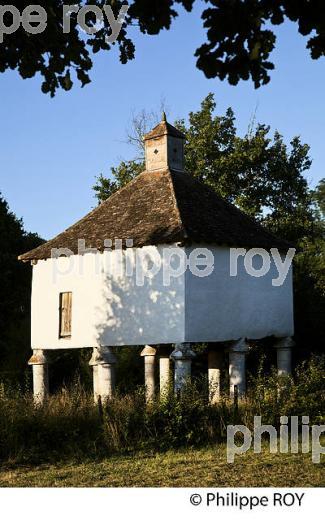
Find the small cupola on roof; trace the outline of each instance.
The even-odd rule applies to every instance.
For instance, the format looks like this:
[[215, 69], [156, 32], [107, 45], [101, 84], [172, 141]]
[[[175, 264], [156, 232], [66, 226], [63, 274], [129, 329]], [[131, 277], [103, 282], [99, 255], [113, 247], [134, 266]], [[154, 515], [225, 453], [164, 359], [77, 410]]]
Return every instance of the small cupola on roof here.
[[145, 148], [145, 155], [146, 171], [154, 171], [170, 169], [180, 171], [184, 171], [184, 149], [185, 135], [167, 122], [165, 113], [163, 113], [162, 120], [155, 128], [144, 136]]

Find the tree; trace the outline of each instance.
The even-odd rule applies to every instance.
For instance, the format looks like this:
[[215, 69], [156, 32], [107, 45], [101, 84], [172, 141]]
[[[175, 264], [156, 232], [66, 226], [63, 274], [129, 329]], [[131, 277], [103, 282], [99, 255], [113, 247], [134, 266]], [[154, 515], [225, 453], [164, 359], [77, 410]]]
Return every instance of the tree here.
[[300, 251], [295, 259], [294, 279], [295, 297], [295, 323], [296, 333], [299, 338], [299, 342], [304, 348], [305, 356], [309, 351], [324, 352], [325, 323], [324, 317], [325, 315], [325, 226], [324, 201], [325, 203], [324, 191], [325, 179], [322, 179], [316, 188], [311, 193], [313, 204], [313, 217], [310, 232], [303, 237], [300, 242]]
[[[311, 231], [309, 235], [304, 237], [301, 242], [302, 250], [299, 255], [300, 265], [303, 268], [308, 266], [309, 276], [313, 281], [315, 287], [320, 294], [325, 297], [325, 211], [325, 193], [324, 189], [325, 183], [325, 179], [321, 179], [315, 190], [310, 193], [314, 204], [312, 209], [313, 213], [313, 217]], [[324, 309], [324, 316], [325, 314], [325, 307]]]
[[[300, 34], [304, 36], [311, 35], [306, 44], [314, 60], [325, 55], [325, 13], [322, 2], [317, 0], [206, 0], [207, 6], [202, 12], [203, 25], [207, 30], [207, 42], [196, 50], [197, 66], [209, 78], [227, 79], [231, 84], [237, 84], [240, 79], [245, 80], [252, 79], [256, 88], [270, 80], [269, 71], [275, 67], [269, 59], [276, 43], [276, 37], [271, 28], [289, 20], [297, 24]], [[77, 13], [70, 13], [71, 28], [70, 32], [63, 32], [63, 0], [39, 0], [38, 4], [47, 10], [47, 27], [43, 32], [31, 35], [21, 27], [10, 34], [4, 34], [4, 41], [0, 45], [0, 71], [4, 72], [8, 69], [17, 69], [22, 78], [30, 78], [39, 72], [43, 78], [42, 91], [53, 96], [59, 87], [69, 91], [73, 86], [72, 71], [83, 86], [90, 82], [89, 72], [92, 67], [91, 53], [110, 50], [113, 44], [107, 42], [106, 38], [112, 33], [106, 16], [100, 29], [94, 34], [86, 36], [78, 30]], [[191, 11], [196, 0], [130, 0], [128, 12], [116, 44], [119, 48], [120, 61], [124, 64], [135, 57], [135, 46], [128, 34], [130, 27], [136, 25], [141, 33], [154, 35], [165, 29], [169, 30], [178, 13], [180, 5], [187, 11]], [[102, 8], [104, 4], [111, 5], [116, 17], [122, 5], [128, 3], [123, 0], [79, 0], [72, 4], [82, 7], [85, 3]], [[21, 11], [30, 3], [25, 0], [15, 0], [10, 3]], [[2, 26], [12, 26], [12, 14], [4, 12]], [[96, 21], [93, 15], [87, 14], [86, 23], [92, 28]]]
[[318, 185], [315, 190], [314, 190], [312, 195], [316, 205], [316, 212], [318, 212], [319, 218], [325, 220], [325, 178], [321, 179]]
[[268, 71], [274, 69], [274, 64], [269, 61], [270, 53], [274, 50], [276, 42], [276, 36], [270, 27], [282, 24], [286, 19], [297, 24], [299, 33], [303, 36], [311, 35], [307, 42], [307, 46], [313, 60], [325, 55], [325, 15], [323, 3], [317, 0], [210, 0], [211, 7], [207, 8], [202, 15], [207, 32], [208, 42], [202, 45], [196, 52], [198, 58], [197, 65], [209, 78], [218, 77], [222, 80], [227, 78], [230, 84], [236, 85], [240, 79], [246, 80], [251, 78], [256, 88], [271, 81]]
[[18, 261], [18, 255], [36, 247], [43, 242], [38, 235], [26, 232], [23, 227], [23, 223], [10, 211], [7, 203], [0, 193], [0, 285], [1, 289], [0, 308], [0, 326], [1, 334], [0, 341], [1, 363], [6, 376], [13, 372], [17, 375], [25, 366], [30, 347], [30, 303], [31, 281], [31, 266]]

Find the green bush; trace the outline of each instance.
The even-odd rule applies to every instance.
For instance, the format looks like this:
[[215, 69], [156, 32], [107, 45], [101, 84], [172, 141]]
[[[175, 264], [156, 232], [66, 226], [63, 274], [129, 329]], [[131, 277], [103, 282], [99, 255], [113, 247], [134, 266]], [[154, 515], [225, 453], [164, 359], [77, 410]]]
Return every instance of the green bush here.
[[310, 424], [320, 423], [325, 411], [325, 356], [313, 356], [309, 361], [305, 361], [297, 367], [293, 376], [278, 376], [274, 368], [269, 376], [263, 375], [263, 365], [261, 365], [257, 375], [248, 386], [249, 389], [248, 398], [252, 408], [253, 415], [261, 415], [263, 419], [264, 424], [277, 424], [278, 420], [281, 415], [292, 416], [309, 416], [310, 420]]

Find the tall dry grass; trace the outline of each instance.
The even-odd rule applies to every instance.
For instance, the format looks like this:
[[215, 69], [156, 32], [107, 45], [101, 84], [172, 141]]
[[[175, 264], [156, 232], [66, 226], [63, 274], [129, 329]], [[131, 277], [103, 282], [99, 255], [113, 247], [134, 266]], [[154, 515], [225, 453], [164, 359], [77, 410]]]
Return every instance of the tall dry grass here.
[[85, 391], [79, 381], [51, 396], [43, 406], [35, 406], [30, 392], [1, 383], [0, 388], [0, 462], [36, 463], [66, 459], [81, 460], [140, 450], [161, 450], [212, 445], [225, 441], [227, 424], [243, 424], [252, 429], [255, 415], [261, 415], [263, 423], [277, 426], [281, 415], [309, 415], [311, 424], [325, 424], [325, 358], [315, 358], [299, 366], [293, 376], [279, 378], [274, 371], [266, 377], [261, 368], [255, 377], [250, 379], [248, 386], [249, 390], [246, 399], [240, 401], [238, 406], [225, 395], [217, 405], [209, 405], [207, 382], [203, 379], [195, 379], [177, 399], [172, 392], [162, 400], [157, 399], [146, 406], [142, 387], [127, 395], [117, 395], [102, 407], [93, 406], [93, 396]]

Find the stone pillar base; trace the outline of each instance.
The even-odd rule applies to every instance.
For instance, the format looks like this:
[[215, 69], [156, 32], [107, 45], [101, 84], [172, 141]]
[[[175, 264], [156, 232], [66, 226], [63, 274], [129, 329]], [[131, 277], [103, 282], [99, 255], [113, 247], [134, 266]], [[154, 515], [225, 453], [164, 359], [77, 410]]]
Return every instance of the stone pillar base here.
[[291, 374], [292, 368], [292, 348], [294, 347], [295, 343], [291, 337], [286, 337], [284, 338], [278, 339], [274, 345], [277, 351], [277, 363], [278, 375], [286, 375]]
[[175, 366], [174, 375], [174, 390], [176, 395], [182, 392], [187, 383], [190, 379], [191, 375], [191, 366], [192, 360], [195, 356], [195, 353], [191, 349], [191, 343], [182, 343], [180, 344], [176, 344], [174, 350], [169, 357], [174, 361]]
[[237, 386], [238, 392], [238, 397], [244, 397], [246, 390], [246, 354], [248, 351], [248, 345], [244, 337], [239, 340], [234, 342], [229, 348], [229, 375], [230, 393], [230, 397], [234, 397], [235, 390], [235, 386]]
[[146, 345], [141, 352], [141, 357], [144, 357], [144, 371], [145, 391], [146, 401], [149, 402], [153, 400], [155, 396], [155, 362], [156, 348]]
[[103, 346], [94, 348], [92, 356], [88, 364], [93, 367], [93, 377], [94, 399], [96, 404], [100, 396], [102, 402], [112, 397], [115, 389], [115, 365], [117, 361], [116, 357], [113, 352], [111, 347], [107, 346]]
[[159, 368], [160, 390], [160, 397], [165, 396], [168, 394], [170, 382], [170, 349], [167, 347], [160, 347], [158, 352], [159, 354]]
[[215, 349], [211, 346], [208, 349], [208, 372], [209, 394], [209, 400], [211, 404], [216, 404], [220, 399], [221, 392], [220, 388], [221, 382], [221, 372], [223, 355], [223, 351]]
[[31, 358], [29, 359], [28, 364], [32, 366], [33, 374], [33, 387], [34, 403], [40, 405], [44, 403], [49, 394], [49, 388], [48, 365], [48, 360], [44, 350], [39, 349], [35, 349]]

